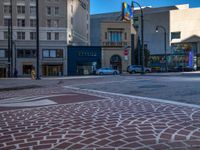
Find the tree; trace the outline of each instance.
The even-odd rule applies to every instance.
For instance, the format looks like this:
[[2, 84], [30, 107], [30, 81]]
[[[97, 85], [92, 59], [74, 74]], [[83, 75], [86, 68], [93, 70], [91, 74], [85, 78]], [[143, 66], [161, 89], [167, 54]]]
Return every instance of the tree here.
[[[144, 66], [148, 66], [149, 65], [150, 57], [150, 52], [146, 47], [144, 50]], [[136, 64], [137, 65], [141, 65], [142, 63], [142, 49], [140, 49], [140, 59], [138, 59], [138, 52], [139, 48], [135, 50], [134, 56]], [[140, 63], [137, 62], [140, 60]]]

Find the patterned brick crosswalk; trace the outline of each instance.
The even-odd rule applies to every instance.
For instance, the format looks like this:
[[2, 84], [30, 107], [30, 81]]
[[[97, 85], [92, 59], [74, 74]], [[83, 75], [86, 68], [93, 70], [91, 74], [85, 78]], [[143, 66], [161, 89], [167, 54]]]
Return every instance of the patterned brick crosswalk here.
[[[49, 99], [58, 103], [59, 104], [54, 105], [24, 109], [7, 110], [0, 112], [0, 150], [16, 149], [29, 150], [47, 149], [58, 150], [66, 149], [67, 150], [152, 150], [200, 150], [200, 109], [178, 105], [169, 104], [150, 101], [112, 94], [79, 90], [68, 90], [79, 96], [79, 100], [62, 103], [58, 102], [65, 98], [61, 96], [56, 97], [56, 96], [48, 98]], [[88, 101], [82, 101], [81, 98], [84, 99], [88, 94]], [[89, 98], [91, 95], [93, 98]]]

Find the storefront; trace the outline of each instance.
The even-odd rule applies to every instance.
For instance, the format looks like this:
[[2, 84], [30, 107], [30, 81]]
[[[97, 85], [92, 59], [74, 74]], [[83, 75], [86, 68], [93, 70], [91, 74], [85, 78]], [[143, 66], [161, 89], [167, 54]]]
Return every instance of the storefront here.
[[[181, 67], [185, 67], [196, 68], [198, 64], [197, 53], [197, 47], [196, 43], [180, 43], [178, 44], [174, 44], [173, 43], [171, 51], [172, 50], [171, 54], [167, 54], [167, 65], [169, 70], [173, 70], [174, 68]], [[150, 59], [150, 66], [154, 69], [152, 70], [161, 71], [164, 69], [165, 63], [165, 55], [161, 54], [163, 55], [152, 55]]]
[[101, 47], [91, 46], [69, 46], [68, 49], [68, 75], [91, 75], [95, 73], [96, 69], [100, 68], [101, 66]]
[[0, 78], [5, 78], [6, 76], [6, 67], [2, 66], [0, 66]]
[[43, 76], [63, 76], [63, 64], [43, 64], [42, 66], [42, 70]]

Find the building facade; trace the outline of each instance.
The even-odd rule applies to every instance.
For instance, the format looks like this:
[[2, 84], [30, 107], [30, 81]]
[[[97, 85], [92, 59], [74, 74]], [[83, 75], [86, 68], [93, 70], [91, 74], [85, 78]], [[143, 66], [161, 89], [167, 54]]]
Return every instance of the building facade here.
[[[151, 56], [148, 65], [154, 69], [160, 71], [164, 70], [165, 64], [165, 48], [164, 46], [166, 42], [166, 47], [167, 63], [168, 69], [172, 69], [180, 66], [187, 67], [195, 67], [200, 68], [200, 45], [199, 47], [200, 39], [199, 27], [200, 15], [200, 8], [189, 8], [189, 4], [184, 4], [182, 5], [171, 6], [155, 8], [149, 7], [143, 7], [144, 17], [144, 47], [150, 51]], [[101, 27], [101, 24], [112, 22], [118, 22], [122, 19], [121, 12], [113, 12], [115, 13], [97, 14], [91, 16], [91, 45], [100, 45], [104, 47], [105, 33], [105, 29]], [[131, 64], [137, 63], [134, 59], [136, 58], [135, 53], [139, 47], [140, 42], [138, 41], [141, 37], [141, 25], [140, 10], [135, 7], [134, 14], [134, 23], [133, 21], [134, 28], [132, 33], [134, 36], [132, 48], [133, 48], [131, 56]], [[166, 40], [164, 40], [164, 30], [160, 29], [156, 32], [156, 26], [161, 26], [165, 28], [166, 32]], [[110, 61], [105, 57], [109, 54], [102, 54], [102, 65], [104, 61], [109, 62], [105, 65], [108, 66]], [[110, 24], [109, 28], [111, 29], [116, 25]], [[115, 49], [114, 45], [111, 49]]]
[[131, 64], [132, 56], [132, 47], [133, 47], [137, 46], [135, 44], [131, 43], [131, 34], [135, 35], [137, 34], [134, 29], [130, 21], [122, 21], [122, 17], [121, 12], [117, 12], [115, 13], [110, 13], [91, 15], [91, 45], [94, 46], [101, 46], [102, 48], [102, 67], [110, 67], [119, 70], [120, 72], [124, 72], [127, 70], [127, 66]]
[[[40, 71], [40, 75], [45, 76], [54, 76], [67, 75], [67, 63], [68, 59], [67, 52], [67, 45], [90, 45], [90, 0], [39, 0], [39, 31], [40, 47], [39, 51], [40, 57], [39, 61]], [[8, 65], [11, 64], [11, 71], [13, 75], [15, 67], [18, 71], [18, 76], [30, 76], [31, 69], [36, 67], [36, 55], [37, 51], [36, 46], [36, 0], [12, 0], [12, 26], [13, 30], [12, 41], [13, 45], [11, 54], [12, 54], [11, 62], [8, 61], [8, 59], [10, 52], [8, 52], [8, 40], [9, 36], [8, 27], [9, 21], [11, 17], [10, 13], [11, 11], [11, 0], [1, 0], [0, 3], [0, 76], [5, 77], [8, 75]]]

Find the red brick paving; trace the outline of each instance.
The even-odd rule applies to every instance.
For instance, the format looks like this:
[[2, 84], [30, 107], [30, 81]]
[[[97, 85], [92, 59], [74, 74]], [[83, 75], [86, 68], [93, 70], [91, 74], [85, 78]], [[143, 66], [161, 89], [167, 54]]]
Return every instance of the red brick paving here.
[[[57, 93], [70, 93], [75, 95], [51, 97], [50, 99], [59, 103], [61, 105], [57, 105], [45, 107], [39, 107], [28, 109], [20, 109], [0, 112], [0, 150], [7, 149], [47, 149], [58, 150], [62, 149], [73, 150], [117, 150], [132, 150], [137, 148], [137, 150], [166, 150], [170, 149], [173, 150], [194, 150], [200, 150], [200, 109], [180, 106], [136, 99], [124, 96], [116, 96], [112, 94], [101, 94], [97, 92], [77, 91], [67, 91], [64, 89], [52, 89], [50, 93], [53, 91]], [[45, 92], [40, 91], [39, 95], [43, 95]]]

